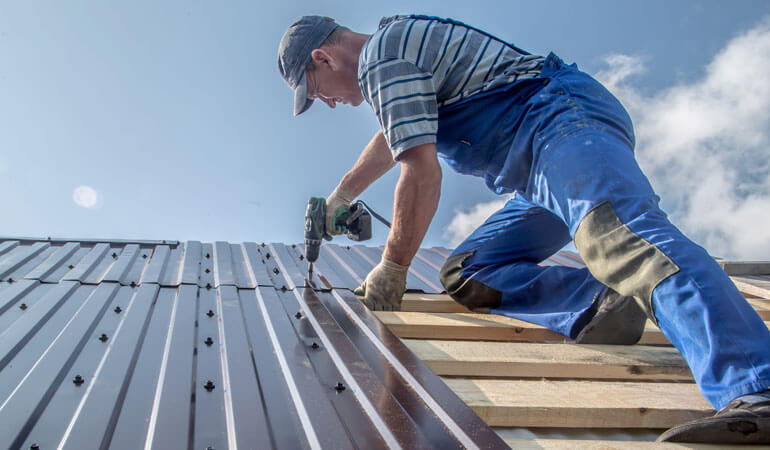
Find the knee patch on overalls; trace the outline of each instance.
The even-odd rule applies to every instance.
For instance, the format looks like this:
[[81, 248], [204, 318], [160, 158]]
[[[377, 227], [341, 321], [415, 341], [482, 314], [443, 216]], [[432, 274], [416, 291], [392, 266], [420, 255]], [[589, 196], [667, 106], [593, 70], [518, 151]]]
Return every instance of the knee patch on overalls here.
[[450, 256], [445, 262], [440, 272], [440, 280], [450, 297], [472, 310], [483, 309], [485, 310], [498, 307], [501, 303], [501, 295], [500, 291], [494, 289], [472, 278], [466, 279], [462, 276], [462, 264], [464, 260], [471, 256], [475, 252], [468, 252]]
[[679, 271], [679, 267], [659, 249], [632, 231], [620, 220], [609, 202], [603, 202], [588, 213], [582, 220], [574, 236], [575, 245], [592, 275], [598, 280], [622, 295], [633, 296], [656, 324], [652, 303], [652, 292], [660, 282]]

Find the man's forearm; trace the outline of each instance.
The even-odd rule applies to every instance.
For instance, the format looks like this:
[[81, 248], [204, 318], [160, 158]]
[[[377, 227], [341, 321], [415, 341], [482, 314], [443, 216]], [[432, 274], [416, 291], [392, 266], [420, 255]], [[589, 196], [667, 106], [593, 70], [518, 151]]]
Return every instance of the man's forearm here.
[[378, 132], [364, 149], [354, 166], [343, 177], [338, 186], [345, 192], [351, 195], [351, 199], [358, 197], [362, 192], [389, 170], [396, 164], [389, 149], [386, 141], [382, 133]]
[[402, 265], [408, 265], [416, 254], [435, 213], [439, 201], [441, 184], [441, 170], [436, 155], [435, 144], [426, 144], [409, 150], [403, 154], [400, 160], [401, 164], [401, 174], [396, 188], [394, 202], [394, 215], [393, 222], [383, 256], [387, 259]]

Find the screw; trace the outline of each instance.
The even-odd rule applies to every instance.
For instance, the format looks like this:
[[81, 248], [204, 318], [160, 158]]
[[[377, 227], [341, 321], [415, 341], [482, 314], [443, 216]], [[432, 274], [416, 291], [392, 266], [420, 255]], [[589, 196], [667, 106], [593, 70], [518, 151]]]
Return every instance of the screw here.
[[120, 313], [122, 312], [122, 308], [121, 310], [120, 306], [116, 306], [114, 310], [114, 312], [119, 314]]
[[27, 307], [26, 303], [22, 303], [20, 306], [21, 311], [22, 310], [26, 310], [27, 308]]
[[209, 311], [205, 314], [209, 317], [212, 317], [216, 314], [211, 310], [207, 310]]
[[205, 271], [206, 274], [210, 273], [210, 269], [206, 268]]
[[285, 285], [281, 287], [281, 291], [284, 292], [288, 291], [287, 290], [287, 288]]
[[215, 389], [215, 385], [212, 380], [208, 380], [204, 385], [204, 388], [209, 392], [210, 392]]
[[261, 247], [265, 247], [265, 243], [263, 241], [261, 244]]
[[292, 248], [296, 248], [296, 244], [292, 244], [291, 248], [292, 246]]
[[212, 284], [208, 283], [206, 285], [206, 289], [209, 290], [210, 290], [212, 286], [210, 285]]
[[205, 256], [206, 259], [209, 259], [210, 258], [210, 254], [208, 252]]
[[206, 449], [207, 450], [213, 450], [215, 449], [211, 446], [207, 446]]
[[299, 310], [295, 315], [296, 318], [299, 319], [302, 317], [302, 314]]
[[116, 259], [117, 257], [117, 255], [114, 251], [111, 256], [114, 258], [112, 259]]
[[74, 265], [71, 264], [67, 267], [71, 270], [74, 269]]
[[267, 260], [268, 259], [270, 258], [270, 254], [268, 253], [267, 252], [265, 256]]
[[313, 342], [311, 346], [312, 350], [313, 348], [314, 350], [319, 348], [319, 345], [315, 342]]
[[299, 259], [302, 260], [304, 260], [304, 256], [303, 255], [299, 255]]
[[84, 382], [84, 378], [80, 375], [79, 374], [74, 377], [73, 382], [76, 386], [79, 386], [83, 384]]
[[204, 342], [207, 346], [211, 346], [213, 343], [214, 342], [212, 338], [209, 336]]
[[130, 283], [130, 287], [134, 288], [135, 286], [136, 288], [136, 284], [135, 281], [133, 281]]
[[39, 450], [40, 448], [38, 444], [35, 443], [30, 446], [30, 450]]
[[341, 392], [345, 390], [347, 388], [342, 384], [344, 383], [338, 382], [334, 389], [338, 392]]
[[102, 342], [106, 342], [108, 340], [108, 336], [104, 333], [103, 332], [99, 338], [99, 340]]
[[279, 274], [280, 272], [278, 268], [277, 267], [273, 269], [273, 271], [275, 274]]
[[142, 258], [145, 259], [147, 258], [147, 254], [142, 254]]
[[346, 246], [346, 250], [350, 250], [352, 248], [350, 246]]
[[9, 278], [8, 281], [8, 283], [12, 283], [14, 282], [13, 278]]

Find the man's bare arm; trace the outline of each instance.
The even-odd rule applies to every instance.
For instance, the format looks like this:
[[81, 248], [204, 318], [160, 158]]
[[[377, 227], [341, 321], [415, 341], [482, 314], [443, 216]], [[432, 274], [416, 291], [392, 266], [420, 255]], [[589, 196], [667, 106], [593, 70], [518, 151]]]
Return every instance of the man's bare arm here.
[[396, 164], [385, 139], [382, 132], [378, 132], [372, 139], [362, 152], [354, 166], [350, 169], [340, 182], [338, 187], [351, 196], [350, 200], [354, 199], [373, 183], [388, 171]]
[[436, 211], [440, 195], [442, 173], [437, 157], [435, 144], [424, 144], [410, 149], [403, 153], [399, 159], [401, 166], [401, 174], [395, 190], [393, 224], [389, 234], [383, 257], [389, 260], [402, 265], [408, 265], [418, 250]]

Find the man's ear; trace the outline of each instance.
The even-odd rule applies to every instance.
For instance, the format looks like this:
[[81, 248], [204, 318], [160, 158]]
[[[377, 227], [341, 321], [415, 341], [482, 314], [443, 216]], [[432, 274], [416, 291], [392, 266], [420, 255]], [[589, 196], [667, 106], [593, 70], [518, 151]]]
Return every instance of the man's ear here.
[[329, 65], [332, 70], [337, 70], [339, 66], [339, 62], [338, 58], [336, 54], [331, 48], [325, 47], [314, 49], [311, 53], [311, 58], [317, 67], [318, 66], [325, 64]]

